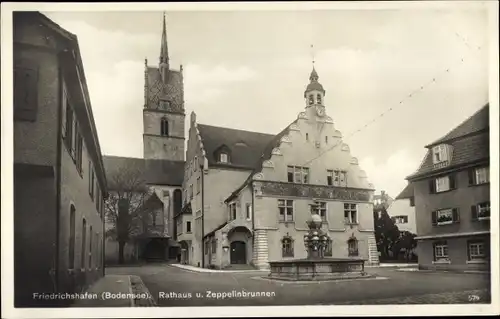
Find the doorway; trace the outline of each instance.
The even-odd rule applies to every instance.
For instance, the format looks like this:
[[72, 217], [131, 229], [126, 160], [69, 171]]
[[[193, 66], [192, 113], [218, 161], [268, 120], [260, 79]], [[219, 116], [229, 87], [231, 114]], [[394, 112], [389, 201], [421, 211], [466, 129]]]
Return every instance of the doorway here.
[[231, 243], [230, 248], [230, 263], [233, 264], [246, 264], [246, 243], [242, 241], [235, 241]]

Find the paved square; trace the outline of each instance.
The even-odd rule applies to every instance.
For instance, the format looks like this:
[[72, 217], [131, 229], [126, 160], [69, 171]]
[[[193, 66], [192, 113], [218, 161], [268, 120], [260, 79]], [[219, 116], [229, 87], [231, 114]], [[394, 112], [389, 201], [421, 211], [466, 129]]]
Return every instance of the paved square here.
[[228, 273], [200, 273], [181, 269], [172, 266], [159, 264], [135, 267], [108, 268], [108, 274], [131, 274], [139, 276], [150, 291], [158, 306], [216, 306], [311, 305], [370, 304], [382, 304], [405, 303], [411, 304], [440, 303], [490, 303], [490, 274], [477, 274], [430, 272], [401, 272], [396, 269], [367, 268], [367, 271], [377, 275], [376, 279], [353, 280], [306, 283], [300, 282], [296, 283], [272, 281], [260, 278], [266, 276], [268, 272]]

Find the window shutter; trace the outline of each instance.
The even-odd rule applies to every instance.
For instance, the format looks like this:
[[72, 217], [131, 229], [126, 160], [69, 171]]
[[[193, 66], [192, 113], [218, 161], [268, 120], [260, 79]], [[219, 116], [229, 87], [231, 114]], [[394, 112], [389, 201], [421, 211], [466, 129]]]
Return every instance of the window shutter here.
[[470, 241], [467, 241], [466, 246], [467, 244], [467, 256], [469, 257], [466, 259], [470, 261], [471, 259], [470, 242]]
[[436, 181], [435, 179], [431, 179], [430, 181], [429, 179], [429, 190], [431, 194], [434, 194], [436, 190], [436, 189], [435, 185], [436, 187], [435, 181]]
[[472, 205], [471, 208], [471, 219], [473, 220], [477, 220], [478, 218], [477, 210], [477, 206], [476, 205]]
[[432, 248], [433, 252], [433, 260], [435, 261], [437, 259], [436, 256], [436, 247], [437, 243], [433, 243], [432, 247], [434, 248]]
[[14, 76], [14, 119], [22, 121], [36, 121], [38, 105], [38, 65], [33, 61], [28, 61], [25, 60], [21, 61], [15, 61]]
[[452, 211], [453, 222], [457, 223], [460, 222], [460, 217], [458, 208], [453, 208]]
[[432, 214], [432, 225], [435, 226], [437, 225], [437, 211], [433, 211]]
[[456, 187], [456, 181], [455, 174], [450, 174], [449, 177], [449, 181], [450, 189], [455, 189]]
[[470, 169], [468, 172], [469, 181], [469, 185], [471, 185], [475, 184], [474, 171], [474, 169]]

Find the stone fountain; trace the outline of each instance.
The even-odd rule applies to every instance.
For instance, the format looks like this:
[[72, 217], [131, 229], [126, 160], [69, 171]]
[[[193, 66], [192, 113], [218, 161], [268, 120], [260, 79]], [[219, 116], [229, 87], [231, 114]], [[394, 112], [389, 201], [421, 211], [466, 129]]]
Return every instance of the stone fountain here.
[[330, 239], [327, 233], [321, 229], [322, 223], [321, 217], [317, 214], [313, 214], [307, 223], [309, 229], [308, 233], [304, 236], [304, 241], [307, 252], [307, 258], [303, 259], [298, 259], [275, 261], [269, 262], [270, 266], [270, 273], [268, 277], [269, 279], [300, 281], [311, 281], [368, 278], [374, 276], [367, 274], [364, 270], [364, 264], [365, 260], [361, 258], [324, 258], [324, 252]]

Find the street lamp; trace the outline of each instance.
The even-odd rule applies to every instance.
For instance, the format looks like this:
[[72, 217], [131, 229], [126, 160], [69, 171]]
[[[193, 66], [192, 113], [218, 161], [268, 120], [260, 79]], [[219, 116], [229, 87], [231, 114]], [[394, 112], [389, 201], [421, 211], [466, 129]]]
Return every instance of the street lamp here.
[[223, 247], [224, 252], [227, 253], [229, 249], [229, 246], [225, 245]]

